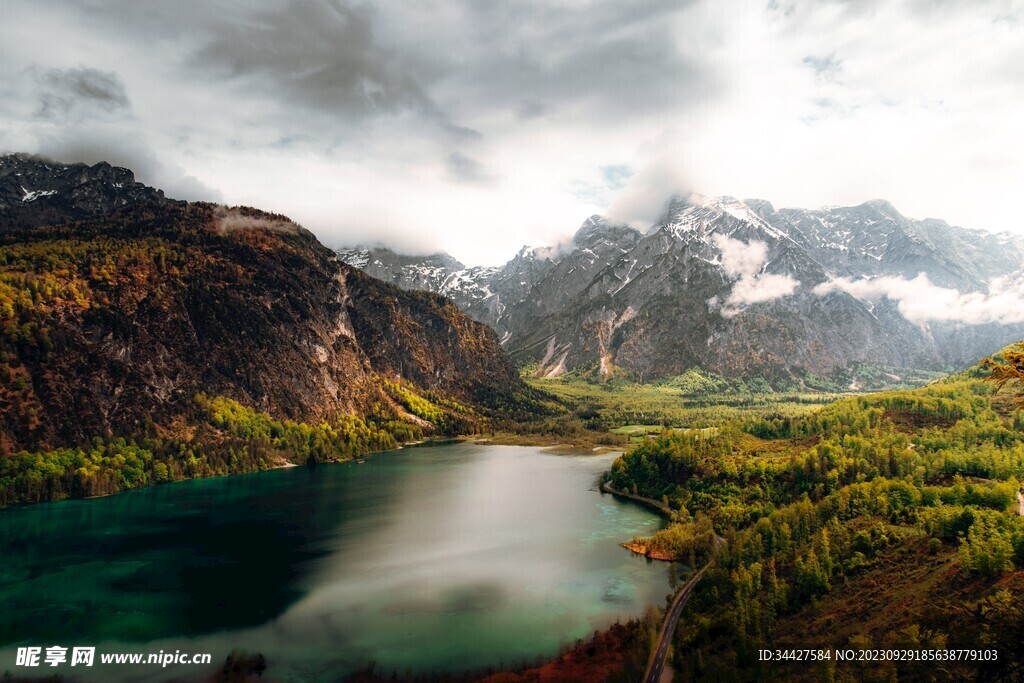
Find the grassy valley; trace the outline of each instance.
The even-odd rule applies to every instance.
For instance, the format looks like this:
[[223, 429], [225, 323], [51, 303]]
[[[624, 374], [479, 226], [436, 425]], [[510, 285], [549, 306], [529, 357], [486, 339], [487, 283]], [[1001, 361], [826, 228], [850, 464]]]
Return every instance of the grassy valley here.
[[[627, 449], [666, 429], [689, 430], [710, 430], [735, 421], [753, 418], [795, 418], [810, 414], [839, 399], [860, 393], [842, 389], [833, 382], [822, 382], [820, 391], [809, 386], [774, 388], [762, 378], [727, 380], [716, 374], [695, 368], [682, 375], [647, 383], [640, 383], [623, 374], [607, 380], [602, 379], [594, 372], [574, 371], [555, 378], [537, 378], [531, 366], [519, 370], [523, 379], [545, 409], [544, 413], [520, 413], [521, 420], [489, 422], [489, 437], [496, 442], [532, 445], [572, 444], [587, 449], [606, 447]], [[899, 389], [919, 385], [945, 375], [927, 371], [915, 371], [902, 376], [888, 375], [887, 382], [897, 380]]]

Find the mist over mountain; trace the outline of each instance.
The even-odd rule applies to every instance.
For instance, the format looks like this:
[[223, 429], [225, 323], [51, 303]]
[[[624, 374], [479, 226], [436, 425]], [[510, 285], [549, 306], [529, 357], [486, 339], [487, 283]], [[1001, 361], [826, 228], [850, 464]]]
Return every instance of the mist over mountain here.
[[1024, 237], [959, 228], [936, 219], [916, 220], [904, 216], [889, 203], [877, 199], [857, 206], [777, 210], [767, 201], [693, 195], [671, 198], [661, 220], [645, 232], [595, 215], [584, 222], [568, 247], [558, 250], [525, 248], [502, 267], [470, 268], [444, 254], [409, 258], [381, 248], [338, 250], [340, 259], [406, 289], [426, 288], [448, 296], [473, 317], [494, 327], [506, 351], [541, 376], [556, 376], [576, 368], [605, 378], [622, 371], [642, 380], [671, 376], [697, 368], [731, 377], [754, 375], [776, 382], [801, 384], [809, 374], [847, 377], [855, 384], [858, 363], [889, 368], [944, 369], [964, 365], [1024, 335], [1020, 272], [1024, 259]]
[[105, 215], [125, 206], [147, 202], [163, 205], [177, 203], [165, 197], [162, 191], [137, 182], [131, 170], [101, 162], [90, 166], [84, 163], [66, 164], [27, 154], [0, 155], [0, 233], [17, 231], [48, 224], [57, 224]]

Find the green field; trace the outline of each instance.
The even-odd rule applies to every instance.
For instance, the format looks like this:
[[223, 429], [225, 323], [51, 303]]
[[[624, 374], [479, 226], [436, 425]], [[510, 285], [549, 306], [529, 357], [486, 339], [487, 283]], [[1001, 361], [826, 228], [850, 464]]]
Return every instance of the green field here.
[[779, 416], [794, 417], [805, 414], [850, 394], [801, 392], [736, 394], [732, 393], [689, 394], [670, 384], [642, 384], [620, 381], [600, 383], [572, 377], [549, 379], [524, 377], [530, 386], [553, 396], [584, 420], [598, 420], [610, 429], [623, 434], [658, 433], [662, 427], [681, 428], [701, 428], [715, 426], [737, 418], [755, 416]]
[[[641, 385], [619, 375], [606, 381], [599, 381], [586, 371], [574, 371], [553, 379], [534, 377], [528, 367], [521, 370], [523, 379], [547, 405], [548, 413], [517, 421], [502, 421], [486, 433], [496, 443], [514, 443], [526, 445], [567, 444], [580, 448], [610, 447], [628, 449], [668, 429], [683, 430], [707, 430], [733, 422], [755, 419], [791, 419], [809, 415], [826, 405], [857, 394], [852, 392], [824, 391], [775, 391], [764, 381], [728, 380], [696, 369], [679, 376]], [[935, 377], [936, 373], [906, 373], [901, 382], [918, 386]], [[835, 386], [835, 382], [820, 381], [820, 386]]]
[[659, 434], [664, 428], [662, 424], [646, 425], [638, 425], [632, 424], [626, 425], [609, 430], [613, 433], [626, 435], [630, 436], [652, 434]]

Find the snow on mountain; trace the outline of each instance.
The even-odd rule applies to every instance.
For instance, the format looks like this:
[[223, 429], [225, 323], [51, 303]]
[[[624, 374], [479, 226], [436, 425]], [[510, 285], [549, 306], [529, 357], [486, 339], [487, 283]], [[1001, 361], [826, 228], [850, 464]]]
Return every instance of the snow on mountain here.
[[447, 295], [471, 316], [496, 328], [504, 345], [520, 363], [536, 363], [538, 374], [549, 375], [591, 365], [604, 377], [619, 367], [640, 378], [680, 373], [697, 366], [727, 375], [760, 374], [778, 379], [808, 372], [827, 374], [861, 361], [898, 367], [943, 368], [969, 361], [1024, 335], [1022, 326], [913, 323], [902, 316], [896, 301], [861, 301], [845, 291], [820, 286], [835, 279], [888, 275], [911, 279], [924, 272], [934, 284], [964, 292], [987, 291], [994, 279], [1008, 277], [1024, 265], [1024, 240], [1016, 236], [961, 229], [935, 219], [915, 220], [903, 216], [888, 202], [875, 200], [856, 206], [777, 210], [770, 202], [694, 194], [670, 199], [663, 218], [646, 233], [595, 215], [583, 222], [570, 243], [559, 248], [525, 247], [502, 267], [468, 268], [445, 254], [405, 258], [387, 250], [342, 250], [338, 257], [404, 288], [426, 288]]
[[[340, 260], [362, 270], [375, 277], [408, 290], [422, 289], [436, 292], [449, 297], [462, 309], [478, 319], [486, 321], [494, 326], [505, 307], [499, 295], [500, 268], [479, 266], [467, 267], [446, 253], [440, 253], [424, 256], [400, 255], [389, 249], [381, 247], [340, 248], [336, 252]], [[521, 252], [516, 259], [533, 260], [533, 253]]]
[[915, 220], [905, 217], [886, 200], [873, 200], [854, 207], [828, 207], [816, 210], [788, 209], [762, 211], [762, 215], [767, 221], [789, 233], [833, 275], [847, 277], [890, 275], [912, 278], [926, 272], [933, 283], [963, 291], [984, 291], [992, 277], [1017, 269], [1024, 260], [1024, 237], [954, 227], [938, 219]]
[[132, 171], [103, 162], [90, 166], [83, 164], [54, 164], [34, 156], [23, 154], [0, 155], [0, 232], [15, 232], [43, 225], [79, 220], [110, 213], [120, 208], [139, 203], [165, 204], [171, 201], [165, 198], [162, 191], [137, 182]]
[[765, 236], [775, 239], [785, 239], [789, 236], [770, 224], [748, 205], [733, 197], [710, 197], [695, 193], [683, 198], [675, 198], [670, 202], [668, 214], [662, 228], [680, 239], [708, 239], [711, 232], [725, 233], [728, 237], [739, 228], [746, 227], [751, 230], [763, 232]]
[[57, 194], [57, 190], [38, 190], [30, 191], [21, 186], [21, 190], [25, 193], [21, 200], [24, 203], [32, 202], [41, 197], [51, 196]]
[[370, 261], [370, 252], [366, 249], [356, 248], [354, 249], [338, 249], [336, 252], [339, 260], [352, 266], [359, 269], [364, 269]]

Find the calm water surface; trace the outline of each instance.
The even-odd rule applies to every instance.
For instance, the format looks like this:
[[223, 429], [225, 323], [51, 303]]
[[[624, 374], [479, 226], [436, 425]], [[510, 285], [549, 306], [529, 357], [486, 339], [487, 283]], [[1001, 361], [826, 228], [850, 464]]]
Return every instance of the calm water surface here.
[[[532, 448], [457, 444], [408, 449], [369, 457], [365, 461], [178, 483], [96, 500], [66, 502], [0, 510], [0, 671], [41, 674], [45, 671], [14, 668], [17, 645], [96, 645], [98, 652], [210, 652], [218, 663], [234, 648], [266, 654], [274, 680], [327, 681], [372, 661], [386, 672], [457, 670], [504, 666], [557, 653], [560, 645], [641, 613], [647, 603], [660, 603], [669, 591], [670, 565], [648, 562], [618, 546], [621, 541], [659, 529], [660, 520], [648, 511], [595, 492], [595, 478], [611, 464], [612, 456], [559, 457]], [[98, 665], [88, 672], [97, 680], [164, 680], [169, 674], [151, 666], [138, 670]], [[80, 674], [65, 665], [44, 673]]]

